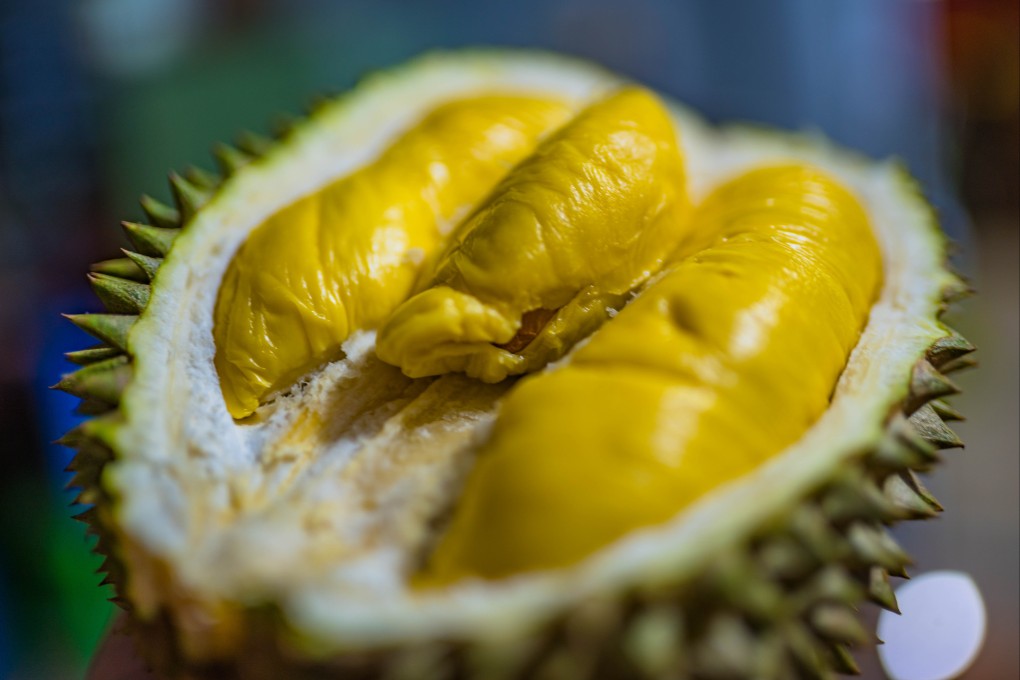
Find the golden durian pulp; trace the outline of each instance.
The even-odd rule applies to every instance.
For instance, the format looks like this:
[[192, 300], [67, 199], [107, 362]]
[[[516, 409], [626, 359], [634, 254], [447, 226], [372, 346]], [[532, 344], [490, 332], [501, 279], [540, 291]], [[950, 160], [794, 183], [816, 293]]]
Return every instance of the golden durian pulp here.
[[958, 441], [943, 422], [955, 414], [940, 398], [956, 389], [938, 370], [952, 371], [971, 347], [937, 320], [945, 302], [965, 288], [943, 265], [944, 245], [927, 207], [901, 169], [788, 133], [711, 128], [679, 105], [585, 63], [541, 53], [471, 51], [434, 55], [370, 79], [268, 148], [221, 151], [228, 176], [214, 187], [174, 180], [176, 208], [144, 203], [154, 225], [126, 225], [138, 252], [98, 266], [93, 284], [112, 313], [72, 317], [105, 344], [73, 355], [84, 367], [60, 383], [99, 415], [66, 437], [80, 451], [73, 466], [113, 580], [149, 657], [164, 674], [186, 677], [639, 678], [819, 677], [854, 665], [846, 647], [864, 640], [853, 611], [863, 597], [893, 608], [888, 580], [908, 562], [882, 525], [937, 513], [938, 505], [913, 475]]

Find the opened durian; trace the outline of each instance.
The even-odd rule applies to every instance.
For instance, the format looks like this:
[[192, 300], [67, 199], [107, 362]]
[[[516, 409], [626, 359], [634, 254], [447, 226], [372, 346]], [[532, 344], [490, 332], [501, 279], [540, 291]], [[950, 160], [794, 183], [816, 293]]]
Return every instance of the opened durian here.
[[71, 467], [110, 579], [149, 662], [168, 677], [605, 678], [817, 678], [855, 669], [849, 647], [869, 639], [855, 612], [864, 599], [895, 610], [889, 575], [903, 576], [908, 560], [883, 527], [896, 520], [934, 516], [941, 508], [913, 474], [939, 460], [937, 450], [961, 444], [943, 421], [960, 417], [940, 398], [956, 391], [943, 374], [966, 365], [971, 346], [937, 320], [942, 310], [967, 287], [944, 267], [944, 241], [929, 209], [902, 168], [861, 158], [818, 139], [761, 130], [710, 127], [681, 107], [591, 65], [549, 54], [505, 51], [435, 54], [370, 78], [273, 142], [254, 140], [217, 150], [224, 177], [171, 176], [176, 208], [142, 200], [151, 224], [124, 224], [135, 251], [95, 266], [90, 280], [109, 312], [70, 317], [102, 343], [69, 356], [83, 367], [60, 382], [93, 417], [64, 438], [79, 451]]

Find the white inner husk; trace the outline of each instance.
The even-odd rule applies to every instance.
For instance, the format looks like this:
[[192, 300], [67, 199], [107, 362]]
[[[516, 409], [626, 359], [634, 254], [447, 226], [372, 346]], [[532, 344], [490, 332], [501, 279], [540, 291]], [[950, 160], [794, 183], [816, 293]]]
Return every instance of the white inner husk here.
[[[720, 180], [760, 163], [796, 159], [816, 164], [837, 176], [860, 197], [869, 212], [886, 260], [884, 290], [836, 391], [831, 407], [802, 440], [751, 475], [719, 489], [669, 524], [640, 531], [567, 571], [523, 576], [499, 583], [474, 582], [425, 595], [408, 590], [405, 573], [430, 536], [429, 519], [446, 504], [494, 414], [491, 405], [503, 390], [456, 377], [413, 383], [372, 358], [372, 334], [357, 334], [346, 344], [347, 359], [326, 367], [302, 388], [260, 411], [260, 423], [235, 424], [225, 410], [213, 364], [212, 312], [221, 275], [245, 235], [275, 210], [373, 158], [393, 136], [441, 101], [487, 91], [547, 92], [586, 101], [619, 84], [614, 77], [587, 65], [551, 55], [482, 52], [432, 56], [363, 84], [356, 95], [320, 113], [279, 151], [246, 168], [188, 225], [157, 277], [152, 302], [129, 337], [137, 373], [122, 402], [127, 423], [115, 435], [119, 458], [103, 479], [118, 499], [116, 514], [129, 567], [128, 594], [143, 617], [166, 606], [198, 649], [204, 636], [216, 637], [216, 603], [278, 603], [295, 637], [322, 651], [447, 634], [504, 635], [604, 589], [677, 578], [700, 569], [715, 550], [746, 535], [766, 516], [795, 502], [844, 459], [868, 448], [880, 436], [885, 415], [906, 393], [910, 366], [942, 331], [934, 321], [939, 289], [949, 281], [942, 267], [942, 246], [927, 208], [903, 173], [893, 164], [868, 162], [817, 139], [747, 129], [713, 130], [679, 108], [675, 111], [696, 199]], [[441, 418], [427, 408], [434, 404], [446, 410]]]

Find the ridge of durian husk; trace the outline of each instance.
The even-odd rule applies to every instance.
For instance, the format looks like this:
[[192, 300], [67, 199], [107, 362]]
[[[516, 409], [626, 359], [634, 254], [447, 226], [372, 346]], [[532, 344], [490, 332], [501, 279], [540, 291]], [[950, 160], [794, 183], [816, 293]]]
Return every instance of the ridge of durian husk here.
[[[124, 424], [119, 399], [133, 377], [127, 334], [148, 303], [154, 278], [177, 237], [225, 181], [283, 141], [294, 128], [291, 124], [276, 141], [246, 134], [235, 146], [219, 145], [214, 152], [221, 176], [194, 169], [170, 176], [173, 207], [143, 196], [142, 206], [149, 223], [123, 223], [131, 247], [122, 258], [94, 264], [90, 282], [108, 312], [69, 316], [71, 321], [97, 338], [101, 344], [67, 355], [80, 369], [63, 377], [56, 387], [82, 398], [80, 411], [92, 417], [60, 440], [78, 451], [69, 468], [82, 512], [78, 516], [98, 538], [94, 549], [103, 556], [103, 582], [117, 589], [116, 602], [126, 610], [142, 652], [158, 671], [170, 677], [521, 678], [823, 678], [856, 671], [852, 648], [875, 640], [858, 620], [857, 607], [866, 600], [896, 612], [890, 577], [904, 577], [911, 560], [886, 531], [892, 522], [936, 516], [943, 509], [915, 475], [937, 465], [941, 450], [963, 445], [945, 422], [961, 417], [942, 399], [959, 391], [946, 375], [970, 366], [971, 344], [933, 319], [926, 350], [914, 357], [902, 400], [886, 414], [879, 436], [773, 512], [763, 515], [754, 529], [702, 554], [702, 569], [671, 577], [667, 571], [640, 583], [612, 584], [496, 638], [445, 635], [406, 643], [315, 651], [315, 644], [293, 639], [281, 611], [271, 604], [252, 606], [236, 622], [234, 654], [211, 662], [191, 659], [168, 612], [139, 618], [124, 588], [132, 546], [115, 519], [118, 492], [103, 481], [104, 467], [117, 458], [117, 431]], [[945, 274], [939, 314], [970, 291], [958, 276]]]

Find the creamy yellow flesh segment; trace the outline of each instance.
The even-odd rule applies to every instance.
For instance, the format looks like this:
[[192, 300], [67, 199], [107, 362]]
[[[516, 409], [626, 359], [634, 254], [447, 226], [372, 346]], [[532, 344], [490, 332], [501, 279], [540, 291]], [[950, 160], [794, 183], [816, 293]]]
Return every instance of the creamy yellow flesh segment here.
[[482, 448], [451, 523], [421, 576], [423, 585], [445, 584], [467, 577], [499, 578], [521, 572], [568, 566], [638, 528], [665, 522], [710, 490], [747, 473], [800, 438], [827, 407], [832, 390], [865, 323], [880, 282], [880, 254], [861, 206], [833, 180], [806, 166], [782, 166], [753, 171], [717, 189], [694, 214], [694, 225], [711, 246], [668, 267], [667, 272], [580, 349], [566, 367], [526, 379], [507, 397], [489, 440]]
[[[376, 354], [414, 378], [459, 370], [488, 382], [536, 369], [565, 353], [575, 341], [593, 331], [608, 316], [607, 307], [622, 306], [623, 296], [657, 271], [684, 238], [689, 215], [682, 161], [670, 115], [652, 93], [630, 86], [590, 106], [545, 142], [497, 186], [493, 193], [457, 231], [438, 262], [429, 288], [402, 304], [380, 330]], [[511, 342], [521, 328], [522, 318], [528, 313], [552, 319], [524, 349]]]
[[531, 152], [542, 135], [562, 125], [573, 112], [567, 104], [553, 99], [518, 96], [486, 96], [455, 101], [439, 107], [394, 142], [375, 162], [280, 210], [252, 232], [231, 262], [221, 284], [214, 317], [215, 360], [228, 410], [235, 419], [250, 415], [269, 394], [288, 388], [294, 381], [337, 353], [342, 342], [355, 330], [375, 327], [410, 293], [423, 261], [441, 246], [445, 234], [462, 214], [483, 199], [508, 170]]

